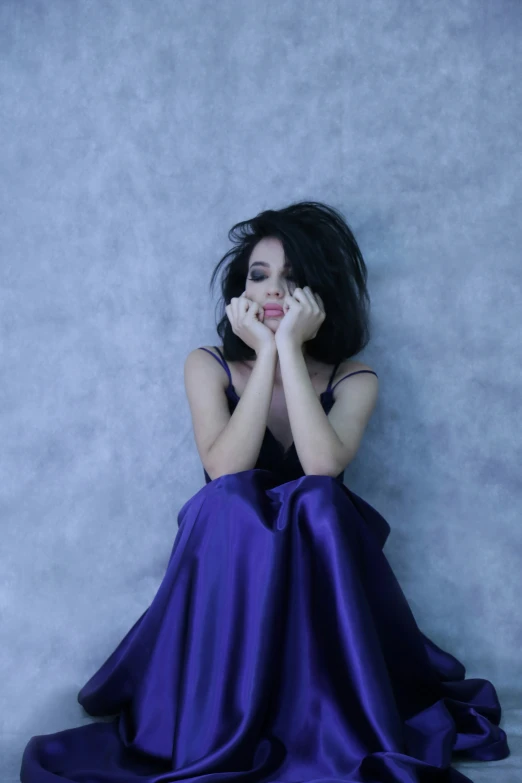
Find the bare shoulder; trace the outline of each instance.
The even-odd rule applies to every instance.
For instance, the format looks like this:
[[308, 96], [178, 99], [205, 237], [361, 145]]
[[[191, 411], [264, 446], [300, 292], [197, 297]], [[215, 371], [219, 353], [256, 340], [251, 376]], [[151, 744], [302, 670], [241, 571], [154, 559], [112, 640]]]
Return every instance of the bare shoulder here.
[[362, 421], [367, 422], [376, 404], [379, 391], [379, 384], [377, 375], [375, 370], [367, 364], [359, 361], [347, 360], [340, 364], [332, 383], [334, 402], [337, 402], [335, 416], [344, 415], [358, 418]]
[[[185, 359], [184, 368], [185, 383], [194, 386], [211, 382], [216, 383], [224, 388], [228, 383], [228, 376], [222, 364], [223, 363], [214, 345], [206, 345], [195, 348], [189, 352]], [[210, 355], [209, 350], [214, 356]], [[208, 350], [200, 350], [204, 348]]]
[[[186, 357], [184, 364], [184, 379], [186, 393], [190, 409], [196, 446], [201, 460], [205, 469], [209, 475], [214, 476], [214, 470], [209, 455], [211, 447], [220, 433], [226, 425], [231, 415], [228, 406], [227, 396], [224, 390], [228, 381], [228, 377], [226, 371], [220, 362], [213, 358], [207, 350], [201, 350], [203, 345], [190, 351]], [[213, 346], [208, 346], [208, 350], [218, 356]]]
[[[339, 367], [334, 380], [335, 387], [333, 391], [334, 404], [328, 414], [328, 418], [339, 439], [345, 448], [344, 457], [334, 466], [332, 474], [336, 471], [344, 470], [349, 463], [353, 460], [358, 450], [366, 428], [377, 402], [378, 390], [378, 377], [372, 373], [376, 371], [367, 364], [359, 361], [349, 360], [343, 362]], [[370, 372], [359, 372], [365, 370]]]
[[345, 376], [363, 370], [370, 371], [360, 375], [363, 377], [368, 377], [373, 378], [377, 381], [376, 375], [370, 375], [377, 372], [372, 367], [365, 363], [356, 360], [348, 359], [341, 362], [333, 379], [333, 384]]

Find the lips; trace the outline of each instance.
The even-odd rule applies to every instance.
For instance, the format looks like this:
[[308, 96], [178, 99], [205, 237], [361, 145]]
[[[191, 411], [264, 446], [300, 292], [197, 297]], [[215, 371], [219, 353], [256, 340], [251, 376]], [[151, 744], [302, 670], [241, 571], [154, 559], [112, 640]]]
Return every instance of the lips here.
[[279, 306], [273, 305], [268, 305], [264, 307], [264, 313], [266, 316], [277, 315], [282, 315], [283, 313], [283, 308]]

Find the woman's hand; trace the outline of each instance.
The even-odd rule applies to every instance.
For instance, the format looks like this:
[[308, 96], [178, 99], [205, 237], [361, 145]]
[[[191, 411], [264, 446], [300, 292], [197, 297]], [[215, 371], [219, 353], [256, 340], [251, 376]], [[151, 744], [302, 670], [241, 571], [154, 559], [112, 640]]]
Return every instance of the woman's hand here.
[[246, 297], [245, 291], [238, 297], [232, 297], [230, 302], [225, 308], [226, 313], [232, 327], [234, 333], [258, 354], [262, 347], [266, 345], [275, 345], [274, 332], [261, 322], [264, 317], [264, 309], [252, 300]]
[[308, 285], [303, 288], [296, 287], [292, 294], [285, 295], [283, 303], [284, 315], [281, 320], [275, 336], [276, 346], [285, 341], [292, 342], [300, 347], [305, 342], [315, 338], [326, 316], [323, 302], [319, 294], [314, 294]]

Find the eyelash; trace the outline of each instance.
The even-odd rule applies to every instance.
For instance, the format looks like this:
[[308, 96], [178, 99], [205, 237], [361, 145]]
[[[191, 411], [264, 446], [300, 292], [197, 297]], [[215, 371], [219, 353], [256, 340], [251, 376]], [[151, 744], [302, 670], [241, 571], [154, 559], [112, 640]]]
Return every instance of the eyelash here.
[[[258, 275], [260, 276], [252, 277], [247, 278], [253, 282], [257, 282], [266, 279], [266, 276], [262, 275]], [[288, 275], [285, 277], [290, 280], [295, 281], [295, 279], [292, 275]]]

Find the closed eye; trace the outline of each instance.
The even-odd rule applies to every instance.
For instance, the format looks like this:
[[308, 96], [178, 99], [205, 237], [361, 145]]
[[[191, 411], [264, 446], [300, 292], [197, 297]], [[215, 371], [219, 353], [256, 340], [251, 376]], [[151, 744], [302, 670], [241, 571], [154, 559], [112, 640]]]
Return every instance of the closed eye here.
[[[262, 275], [257, 275], [247, 278], [248, 279], [255, 282], [260, 281], [266, 279], [266, 276]], [[287, 275], [286, 278], [293, 281], [296, 279], [291, 275]]]

